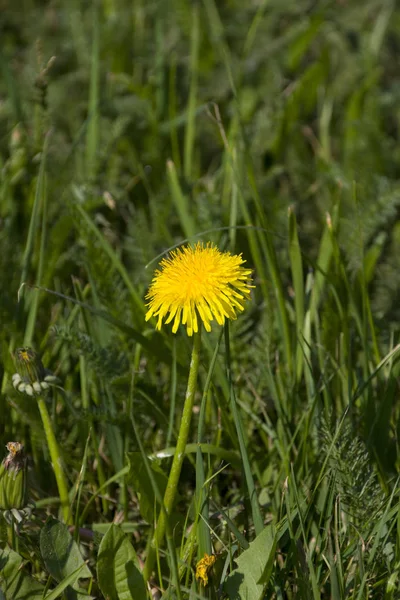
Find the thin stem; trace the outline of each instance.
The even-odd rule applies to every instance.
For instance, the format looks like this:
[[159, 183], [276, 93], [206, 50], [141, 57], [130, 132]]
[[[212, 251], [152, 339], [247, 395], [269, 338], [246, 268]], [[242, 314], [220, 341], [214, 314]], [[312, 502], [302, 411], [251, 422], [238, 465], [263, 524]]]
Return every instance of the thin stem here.
[[72, 516], [70, 512], [70, 505], [69, 501], [67, 480], [63, 469], [61, 455], [46, 405], [43, 397], [38, 397], [38, 405], [42, 420], [47, 443], [50, 454], [51, 460], [55, 475], [60, 499], [64, 521], [68, 524], [72, 524]]
[[11, 518], [11, 523], [7, 525], [8, 534], [8, 538], [9, 544], [13, 550], [17, 552], [18, 550], [16, 539], [15, 524], [15, 520], [13, 515], [11, 512], [10, 520]]
[[[153, 488], [156, 499], [162, 507], [161, 511], [165, 512], [165, 509], [162, 496], [154, 477], [154, 473], [150, 466], [150, 461], [145, 452], [145, 450], [135, 423], [133, 411], [131, 411], [131, 420], [135, 436], [141, 453], [143, 458], [145, 467]], [[182, 600], [182, 596], [180, 586], [180, 582], [177, 559], [175, 546], [173, 542], [173, 537], [168, 522], [166, 522], [166, 535], [168, 548], [170, 557], [171, 569], [176, 588], [176, 592], [177, 600]], [[158, 560], [158, 569], [160, 572], [159, 564]], [[132, 391], [133, 384], [131, 388]]]
[[174, 456], [164, 497], [164, 509], [160, 513], [144, 568], [143, 574], [146, 581], [150, 578], [155, 562], [157, 550], [161, 545], [165, 535], [167, 520], [172, 511], [176, 496], [183, 462], [185, 454], [185, 450], [189, 434], [197, 382], [197, 378], [200, 360], [201, 334], [200, 330], [193, 338], [193, 347], [186, 394], [178, 437]]

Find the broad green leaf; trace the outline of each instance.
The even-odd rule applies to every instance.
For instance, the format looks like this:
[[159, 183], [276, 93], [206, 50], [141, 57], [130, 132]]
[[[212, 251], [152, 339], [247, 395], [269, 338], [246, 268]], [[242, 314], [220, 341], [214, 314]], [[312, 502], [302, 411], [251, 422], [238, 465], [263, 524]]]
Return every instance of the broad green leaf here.
[[[69, 588], [66, 595], [73, 600], [83, 596], [85, 590], [81, 590], [77, 587], [78, 574], [80, 578], [89, 578], [93, 575], [85, 564], [77, 544], [70, 534], [66, 525], [50, 516], [41, 531], [40, 538], [40, 548], [43, 560], [49, 573], [59, 583], [71, 576], [74, 572], [76, 577], [71, 579], [71, 585], [74, 589]], [[78, 567], [82, 567], [81, 571], [77, 571]]]
[[274, 526], [269, 525], [260, 533], [250, 545], [239, 557], [235, 559], [238, 566], [227, 578], [224, 586], [224, 590], [227, 594], [230, 600], [261, 600], [269, 580], [273, 564], [277, 539], [276, 532]]
[[109, 600], [146, 600], [147, 597], [145, 584], [134, 548], [123, 532], [118, 526], [111, 524], [110, 528], [103, 538], [99, 548], [97, 567], [97, 574], [99, 586], [104, 596]]
[[43, 596], [44, 587], [32, 577], [24, 572], [22, 565], [23, 560], [21, 556], [7, 547], [4, 549], [0, 549], [0, 600], [42, 600]]

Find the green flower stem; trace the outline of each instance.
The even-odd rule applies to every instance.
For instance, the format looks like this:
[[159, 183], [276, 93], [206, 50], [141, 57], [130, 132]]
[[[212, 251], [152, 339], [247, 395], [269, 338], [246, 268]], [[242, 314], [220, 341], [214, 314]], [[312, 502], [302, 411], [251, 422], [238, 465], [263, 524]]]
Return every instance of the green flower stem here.
[[66, 524], [72, 524], [72, 516], [70, 510], [70, 505], [69, 501], [67, 480], [62, 465], [62, 461], [60, 451], [45, 402], [44, 397], [38, 397], [38, 404], [43, 424], [45, 434], [56, 479], [63, 515], [64, 520]]
[[200, 329], [199, 332], [193, 336], [193, 346], [186, 394], [180, 426], [175, 452], [164, 497], [164, 510], [161, 510], [149, 550], [143, 573], [145, 580], [148, 581], [153, 570], [157, 553], [157, 549], [161, 547], [166, 531], [167, 519], [172, 511], [176, 496], [189, 433], [192, 415], [197, 382], [197, 378], [200, 360], [201, 334]]
[[8, 541], [10, 546], [14, 551], [18, 552], [18, 537], [16, 536], [15, 527], [16, 526], [14, 517], [15, 516], [11, 515], [11, 524], [7, 524], [8, 537]]

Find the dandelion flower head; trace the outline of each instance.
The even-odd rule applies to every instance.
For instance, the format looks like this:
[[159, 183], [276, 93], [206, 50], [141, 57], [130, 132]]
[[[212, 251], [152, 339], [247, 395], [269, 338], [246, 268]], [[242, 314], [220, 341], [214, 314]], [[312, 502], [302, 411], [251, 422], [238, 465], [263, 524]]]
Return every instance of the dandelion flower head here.
[[190, 337], [199, 330], [199, 317], [207, 331], [211, 330], [211, 321], [216, 320], [219, 325], [223, 325], [226, 319], [236, 319], [236, 311], [243, 311], [245, 299], [250, 295], [251, 283], [251, 270], [243, 267], [244, 260], [241, 255], [233, 255], [228, 252], [221, 252], [215, 245], [198, 243], [194, 247], [186, 246], [172, 251], [169, 256], [161, 261], [160, 267], [155, 274], [146, 297], [148, 309], [146, 316], [146, 322], [153, 316], [158, 318], [156, 329], [161, 329], [165, 318], [165, 325], [173, 322], [172, 331], [176, 333], [181, 322], [186, 328]]

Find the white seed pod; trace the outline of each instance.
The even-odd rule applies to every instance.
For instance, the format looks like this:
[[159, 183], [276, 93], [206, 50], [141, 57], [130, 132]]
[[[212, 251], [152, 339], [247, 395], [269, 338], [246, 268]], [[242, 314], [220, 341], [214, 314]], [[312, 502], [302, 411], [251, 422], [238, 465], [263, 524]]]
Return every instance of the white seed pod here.
[[22, 393], [26, 392], [25, 391], [26, 385], [26, 383], [22, 382], [17, 386], [17, 390]]
[[49, 384], [44, 381], [40, 382], [41, 389], [44, 390], [50, 389], [49, 388]]
[[39, 381], [35, 381], [32, 385], [35, 392], [40, 394], [41, 390], [42, 390], [41, 385]]
[[27, 384], [25, 386], [25, 393], [29, 395], [29, 396], [33, 396], [34, 394], [34, 390], [32, 386], [33, 385]]

